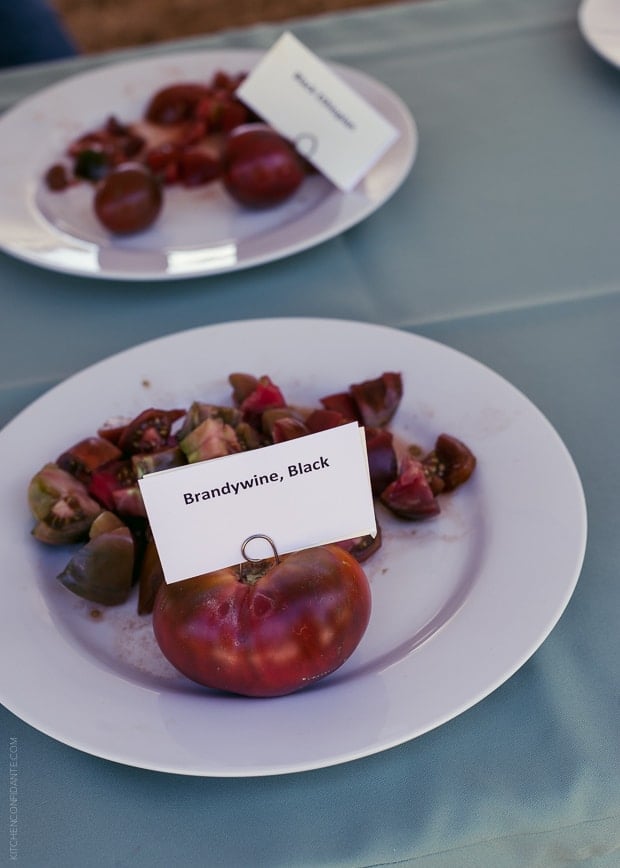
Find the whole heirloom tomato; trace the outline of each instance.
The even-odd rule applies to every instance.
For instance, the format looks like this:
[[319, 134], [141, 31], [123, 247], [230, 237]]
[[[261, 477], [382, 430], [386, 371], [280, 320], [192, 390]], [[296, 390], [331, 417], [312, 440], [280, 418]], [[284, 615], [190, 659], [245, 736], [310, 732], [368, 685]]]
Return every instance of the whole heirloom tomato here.
[[146, 167], [139, 163], [129, 162], [122, 164], [108, 173], [96, 189], [94, 200], [94, 210], [97, 217], [106, 229], [115, 234], [130, 234], [142, 231], [150, 227], [158, 217], [163, 207], [163, 195], [159, 181]]
[[222, 157], [224, 185], [230, 195], [242, 205], [252, 208], [265, 208], [275, 206], [290, 198], [299, 187], [307, 174], [304, 162], [290, 143], [272, 129], [258, 124], [252, 124], [234, 129], [227, 138]]
[[287, 694], [309, 685], [340, 667], [357, 647], [367, 627], [371, 609], [370, 587], [364, 571], [354, 558], [338, 546], [326, 545], [289, 554], [276, 561], [261, 562], [256, 576], [257, 564], [230, 567], [173, 584], [163, 584], [158, 591], [153, 611], [153, 626], [156, 639], [165, 657], [188, 678], [208, 687], [252, 697], [271, 697]]

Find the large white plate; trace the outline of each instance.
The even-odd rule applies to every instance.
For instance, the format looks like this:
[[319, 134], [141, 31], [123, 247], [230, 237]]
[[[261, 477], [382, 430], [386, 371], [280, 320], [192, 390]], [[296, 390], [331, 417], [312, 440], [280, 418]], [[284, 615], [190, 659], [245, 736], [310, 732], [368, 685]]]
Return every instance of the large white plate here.
[[620, 0], [582, 0], [578, 13], [578, 20], [581, 33], [592, 49], [605, 59], [616, 66], [620, 66]]
[[417, 150], [417, 129], [408, 108], [391, 90], [361, 72], [335, 64], [333, 68], [398, 129], [400, 136], [353, 191], [344, 195], [319, 174], [308, 179], [296, 195], [279, 207], [260, 212], [244, 210], [230, 199], [219, 182], [192, 190], [168, 188], [163, 212], [152, 229], [134, 236], [113, 238], [100, 226], [92, 211], [92, 189], [86, 184], [60, 194], [48, 192], [41, 180], [47, 168], [60, 157], [73, 137], [99, 125], [112, 113], [125, 122], [139, 119], [150, 96], [160, 87], [177, 81], [208, 80], [218, 68], [232, 73], [250, 70], [261, 56], [259, 52], [238, 50], [178, 54], [107, 66], [68, 79], [30, 97], [0, 118], [0, 247], [14, 256], [49, 269], [91, 277], [148, 280], [176, 279], [246, 268], [299, 252], [333, 237], [368, 217], [396, 191], [411, 170]]
[[[100, 757], [151, 769], [203, 776], [253, 776], [313, 769], [372, 754], [413, 738], [453, 718], [497, 688], [529, 658], [553, 628], [572, 594], [583, 560], [586, 531], [584, 496], [575, 467], [559, 436], [529, 400], [498, 375], [468, 357], [427, 339], [383, 327], [335, 320], [277, 319], [248, 321], [200, 328], [149, 342], [96, 364], [59, 385], [27, 408], [0, 433], [0, 449], [6, 457], [0, 505], [3, 563], [0, 582], [11, 609], [0, 634], [1, 659], [19, 662], [2, 670], [2, 700], [15, 714], [56, 739]], [[392, 426], [399, 436], [429, 447], [442, 430], [464, 439], [478, 455], [478, 468], [469, 483], [445, 499], [440, 517], [419, 525], [390, 519], [380, 511], [385, 544], [366, 565], [373, 592], [373, 610], [367, 634], [345, 666], [312, 688], [283, 698], [264, 700], [215, 695], [177, 675], [163, 659], [152, 637], [150, 618], [135, 615], [135, 599], [94, 619], [91, 606], [73, 595], [54, 579], [68, 557], [37, 543], [28, 535], [32, 524], [24, 503], [27, 484], [33, 473], [76, 440], [92, 433], [109, 415], [133, 414], [148, 406], [183, 406], [195, 398], [229, 402], [228, 374], [232, 369], [273, 376], [292, 401], [308, 402], [389, 369], [402, 371], [406, 395]]]

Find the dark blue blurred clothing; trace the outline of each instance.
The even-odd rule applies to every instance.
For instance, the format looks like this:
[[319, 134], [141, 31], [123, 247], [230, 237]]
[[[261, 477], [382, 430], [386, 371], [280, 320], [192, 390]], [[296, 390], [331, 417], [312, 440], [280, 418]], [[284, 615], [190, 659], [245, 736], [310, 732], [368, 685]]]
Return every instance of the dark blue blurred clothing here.
[[8, 67], [69, 57], [78, 53], [78, 49], [64, 26], [61, 17], [43, 0], [0, 0], [0, 67]]

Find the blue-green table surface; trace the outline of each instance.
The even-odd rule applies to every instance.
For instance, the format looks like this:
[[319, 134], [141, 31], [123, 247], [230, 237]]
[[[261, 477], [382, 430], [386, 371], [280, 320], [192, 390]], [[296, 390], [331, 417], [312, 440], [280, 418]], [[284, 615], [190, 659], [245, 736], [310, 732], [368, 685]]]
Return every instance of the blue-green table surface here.
[[[25, 67], [0, 73], [0, 109], [54, 81], [97, 65], [146, 55], [197, 48], [268, 48], [286, 26], [323, 58], [359, 68], [390, 86], [410, 106], [420, 130], [420, 149], [412, 173], [391, 200], [364, 223], [313, 249], [248, 271], [154, 284], [97, 281], [45, 271], [0, 253], [0, 425], [44, 391], [92, 362], [145, 340], [197, 325], [264, 316], [324, 316], [381, 323], [421, 334], [462, 350], [498, 371], [529, 396], [557, 429], [575, 460], [587, 497], [589, 532], [585, 563], [575, 593], [558, 625], [536, 653], [509, 681], [472, 709], [422, 737], [366, 759], [301, 774], [245, 779], [190, 778], [135, 769], [92, 757], [43, 735], [5, 709], [0, 710], [5, 776], [4, 840], [0, 855], [9, 864], [9, 779], [11, 744], [19, 749], [19, 863], [36, 868], [107, 866], [356, 866], [411, 865], [435, 868], [620, 864], [619, 669], [620, 563], [618, 441], [620, 422], [620, 72], [597, 57], [579, 35], [575, 0], [431, 0], [241, 30], [138, 50]], [[4, 618], [10, 618], [10, 600], [4, 600]]]

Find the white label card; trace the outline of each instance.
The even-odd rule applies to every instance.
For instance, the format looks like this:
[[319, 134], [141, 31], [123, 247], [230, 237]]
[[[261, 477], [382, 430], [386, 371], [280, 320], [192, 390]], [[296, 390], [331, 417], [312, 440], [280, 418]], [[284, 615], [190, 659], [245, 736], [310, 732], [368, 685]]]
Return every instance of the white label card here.
[[[139, 482], [166, 581], [172, 583], [243, 562], [241, 547], [249, 537], [258, 534], [269, 537], [280, 554], [369, 534], [377, 535], [364, 430], [355, 423], [345, 425], [262, 448], [194, 463], [146, 475]], [[273, 557], [272, 549], [265, 539], [257, 539], [248, 544], [246, 554], [252, 558]]]
[[323, 62], [290, 33], [286, 31], [264, 56], [237, 90], [237, 96], [283, 136], [294, 143], [298, 151], [341, 190], [350, 192], [399, 136], [399, 131]]

